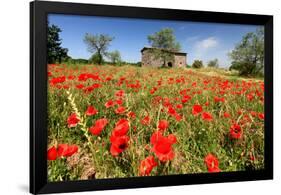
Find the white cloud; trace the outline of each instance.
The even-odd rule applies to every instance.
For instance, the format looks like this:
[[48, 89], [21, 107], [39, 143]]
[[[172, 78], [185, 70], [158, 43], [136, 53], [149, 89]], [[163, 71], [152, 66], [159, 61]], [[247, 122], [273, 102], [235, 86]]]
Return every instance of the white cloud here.
[[200, 41], [196, 42], [196, 46], [195, 44], [196, 49], [201, 50], [207, 50], [207, 49], [216, 47], [218, 44], [218, 40], [214, 37], [209, 37]]

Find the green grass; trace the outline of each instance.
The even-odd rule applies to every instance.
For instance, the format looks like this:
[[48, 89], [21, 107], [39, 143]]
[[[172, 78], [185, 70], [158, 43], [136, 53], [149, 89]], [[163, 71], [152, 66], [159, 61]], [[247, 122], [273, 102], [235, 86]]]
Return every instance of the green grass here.
[[[140, 161], [152, 154], [159, 165], [152, 170], [151, 175], [162, 175], [199, 173], [208, 171], [204, 161], [205, 156], [210, 152], [218, 158], [220, 171], [241, 171], [251, 169], [262, 169], [264, 165], [264, 123], [260, 118], [250, 115], [250, 110], [260, 113], [264, 112], [262, 97], [258, 97], [255, 93], [257, 90], [263, 93], [260, 86], [262, 81], [239, 79], [223, 73], [209, 74], [206, 70], [182, 69], [162, 69], [127, 66], [116, 67], [108, 65], [101, 66], [85, 65], [67, 65], [49, 66], [50, 80], [56, 77], [73, 75], [77, 77], [73, 81], [68, 79], [62, 83], [58, 83], [54, 86], [49, 85], [48, 98], [48, 143], [49, 147], [64, 143], [78, 145], [79, 151], [71, 157], [58, 159], [54, 161], [48, 161], [48, 181], [82, 180], [80, 179], [130, 177], [139, 176]], [[161, 163], [152, 151], [146, 148], [152, 147], [149, 140], [152, 133], [156, 131], [159, 119], [169, 120], [169, 126], [164, 135], [173, 134], [177, 137], [177, 143], [172, 146], [176, 156], [170, 161]], [[117, 157], [111, 155], [109, 138], [116, 122], [121, 118], [127, 118], [128, 111], [133, 111], [136, 115], [136, 119], [129, 119], [130, 127], [128, 134], [130, 139], [128, 148]], [[181, 96], [180, 91], [187, 89], [187, 94], [193, 98], [184, 104], [182, 109], [176, 109], [183, 119], [178, 121], [168, 113], [166, 107], [156, 101], [157, 97], [168, 98], [173, 106], [181, 103]], [[115, 92], [122, 89], [126, 92], [122, 103], [127, 110], [123, 116], [114, 112], [115, 108], [105, 108], [104, 104], [110, 99], [115, 100]], [[105, 117], [110, 121], [99, 136], [92, 135], [87, 130], [96, 120]], [[194, 104], [200, 104], [205, 112], [212, 113], [213, 121], [205, 121], [201, 117], [192, 115], [192, 108]], [[67, 119], [74, 111], [75, 106], [80, 113], [84, 123], [68, 129]], [[240, 124], [243, 130], [243, 138], [235, 140], [230, 138], [229, 130], [234, 121]], [[74, 87], [81, 83], [87, 86], [97, 83], [101, 84], [101, 88], [94, 89], [90, 94]], [[82, 73], [99, 74], [101, 81], [94, 81], [90, 78], [86, 81], [78, 81], [78, 76]], [[98, 110], [98, 114], [91, 116], [85, 116], [84, 113], [90, 104]], [[151, 121], [149, 126], [142, 125], [140, 121], [146, 115], [150, 115]], [[126, 84], [135, 83], [139, 81], [141, 87], [137, 89], [128, 88]], [[214, 96], [225, 97], [225, 102], [215, 103]], [[250, 102], [246, 97], [250, 92], [254, 92], [254, 97]], [[229, 87], [222, 89], [222, 83], [229, 80]], [[223, 118], [223, 112], [230, 112], [231, 118]], [[121, 77], [125, 77], [123, 84], [117, 85]], [[154, 87], [158, 88], [152, 95], [150, 90]], [[244, 90], [240, 96], [232, 93]], [[162, 85], [158, 87], [158, 81], [162, 78]], [[111, 77], [111, 81], [105, 81], [106, 77]], [[251, 160], [249, 156], [254, 156], [255, 160]], [[70, 99], [73, 100], [74, 105], [70, 103]], [[204, 104], [209, 101], [208, 107]], [[241, 115], [237, 112], [242, 109]], [[208, 84], [203, 83], [208, 80]]]

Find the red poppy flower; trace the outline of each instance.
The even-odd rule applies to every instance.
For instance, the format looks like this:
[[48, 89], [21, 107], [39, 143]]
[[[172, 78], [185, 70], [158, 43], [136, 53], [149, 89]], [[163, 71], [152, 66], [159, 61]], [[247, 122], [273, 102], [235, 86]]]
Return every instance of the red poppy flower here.
[[116, 114], [121, 114], [125, 112], [126, 110], [126, 108], [122, 106], [119, 106], [115, 111]]
[[75, 113], [73, 113], [68, 117], [67, 121], [69, 129], [70, 128], [72, 127], [76, 127], [78, 123], [80, 120]]
[[142, 160], [140, 164], [139, 171], [140, 176], [146, 176], [150, 175], [151, 172], [153, 168], [157, 166], [157, 162], [155, 160], [153, 156], [149, 156], [147, 157], [143, 160]]
[[182, 120], [182, 116], [180, 114], [176, 113], [173, 115], [175, 117], [176, 121], [178, 121]]
[[65, 76], [60, 76], [62, 77], [53, 78], [50, 80], [50, 84], [52, 85], [56, 85], [56, 84], [65, 82], [66, 78]]
[[176, 110], [170, 105], [168, 108], [168, 112], [171, 116], [172, 115], [176, 114]]
[[122, 105], [123, 104], [123, 100], [122, 99], [119, 99], [115, 100], [115, 103], [119, 105]]
[[93, 106], [88, 106], [87, 111], [86, 109], [86, 114], [87, 116], [91, 116], [97, 114], [98, 113], [98, 109], [97, 111]]
[[175, 135], [171, 134], [169, 134], [168, 137], [167, 137], [171, 144], [173, 144], [177, 142], [177, 139]]
[[80, 89], [84, 88], [84, 85], [83, 84], [80, 84], [76, 85], [77, 90], [78, 89]]
[[233, 124], [230, 128], [230, 134], [231, 138], [236, 139], [240, 139], [242, 136], [243, 132], [241, 127], [239, 126], [241, 125], [239, 125], [235, 123], [236, 124]]
[[249, 93], [250, 94], [246, 94], [248, 95], [246, 96], [248, 101], [252, 101], [254, 97], [253, 94]]
[[111, 143], [110, 152], [112, 156], [117, 156], [125, 150], [128, 146], [129, 137], [125, 135], [121, 136], [111, 135], [110, 140]]
[[54, 146], [50, 148], [49, 148], [47, 152], [47, 159], [50, 160], [56, 160], [57, 158], [57, 151], [55, 147]]
[[58, 157], [63, 157], [61, 156], [67, 157], [71, 156], [78, 151], [78, 146], [76, 145], [60, 144], [59, 143], [57, 150]]
[[152, 145], [156, 144], [158, 141], [164, 137], [161, 131], [157, 131], [155, 132], [154, 132], [150, 138], [150, 141]]
[[101, 118], [103, 119], [98, 119], [93, 126], [89, 128], [89, 131], [94, 135], [99, 135], [107, 124], [108, 122], [109, 121], [105, 118]]
[[225, 102], [225, 98], [221, 97], [221, 98], [216, 96], [215, 95], [214, 100], [216, 103], [221, 102]]
[[229, 118], [231, 116], [228, 112], [224, 112], [224, 116], [225, 118]]
[[176, 107], [178, 109], [182, 109], [183, 107], [183, 105], [181, 104], [177, 104]]
[[181, 102], [184, 103], [189, 102], [187, 101], [191, 100], [191, 97], [188, 95], [184, 95], [182, 98]]
[[149, 115], [145, 116], [141, 121], [141, 123], [144, 125], [149, 125], [150, 123], [150, 119]]
[[116, 124], [114, 129], [113, 130], [112, 135], [117, 136], [121, 136], [126, 135], [129, 129], [129, 121], [126, 119], [120, 119]]
[[131, 111], [128, 113], [128, 117], [133, 119], [136, 118], [136, 114], [132, 111]]
[[111, 107], [115, 105], [115, 102], [111, 100], [109, 100], [109, 101], [105, 103], [105, 107], [107, 108]]
[[259, 113], [258, 115], [259, 119], [264, 120], [264, 114], [263, 113]]
[[202, 115], [202, 119], [208, 121], [212, 121], [213, 119], [213, 118], [211, 114], [207, 112], [203, 112]]
[[203, 111], [202, 106], [200, 105], [194, 105], [192, 111], [192, 113], [194, 116], [197, 115]]
[[159, 160], [164, 162], [165, 161], [171, 160], [173, 159], [175, 154], [174, 153], [172, 146], [172, 144], [176, 143], [177, 141], [176, 137], [172, 134], [171, 134], [167, 137], [163, 136], [162, 132], [161, 131], [157, 131], [153, 133], [150, 139], [150, 141], [153, 146], [152, 150], [158, 158]]
[[153, 146], [152, 150], [158, 158], [160, 161], [164, 162], [170, 160], [172, 160], [174, 158], [175, 154], [173, 150], [172, 145], [173, 143], [167, 137], [163, 137], [159, 139], [158, 140]]
[[219, 162], [217, 158], [213, 155], [212, 154], [208, 154], [205, 158], [204, 160], [209, 172], [220, 172], [221, 170], [219, 168]]
[[168, 128], [169, 124], [170, 123], [166, 120], [160, 120], [158, 124], [158, 129], [162, 130], [163, 131]]
[[115, 96], [119, 97], [123, 97], [125, 93], [124, 90], [120, 90], [116, 92], [115, 95]]

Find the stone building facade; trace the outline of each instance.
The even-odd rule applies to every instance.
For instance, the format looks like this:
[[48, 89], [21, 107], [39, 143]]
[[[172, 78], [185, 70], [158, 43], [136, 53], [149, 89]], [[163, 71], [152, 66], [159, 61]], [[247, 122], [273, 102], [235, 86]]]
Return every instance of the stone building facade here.
[[[173, 55], [172, 59], [164, 63], [161, 59], [156, 59], [152, 52], [151, 51], [152, 48], [148, 47], [144, 47], [141, 51], [142, 56], [141, 57], [141, 62], [142, 66], [159, 67], [163, 66], [163, 65], [167, 67], [185, 67], [187, 62], [186, 63], [187, 53], [179, 52], [171, 52]], [[154, 47], [153, 49], [155, 49]]]

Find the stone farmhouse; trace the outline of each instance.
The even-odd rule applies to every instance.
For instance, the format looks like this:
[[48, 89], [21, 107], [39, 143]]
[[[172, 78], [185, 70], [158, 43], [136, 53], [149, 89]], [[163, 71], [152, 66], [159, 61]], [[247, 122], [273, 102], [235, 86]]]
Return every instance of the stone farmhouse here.
[[174, 55], [170, 61], [165, 62], [165, 65], [163, 63], [161, 59], [156, 59], [153, 54], [153, 53], [149, 51], [156, 48], [147, 47], [144, 47], [141, 51], [142, 56], [141, 57], [141, 62], [142, 66], [161, 67], [164, 65], [165, 67], [185, 67], [186, 65], [186, 63], [187, 53], [179, 52], [168, 51]]

